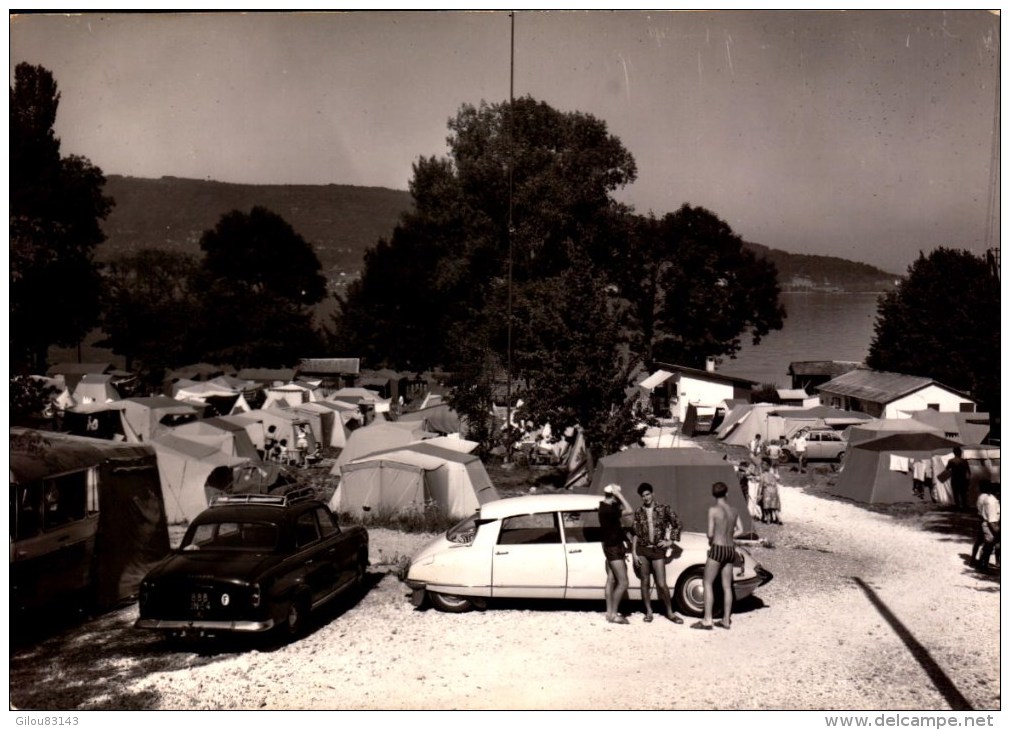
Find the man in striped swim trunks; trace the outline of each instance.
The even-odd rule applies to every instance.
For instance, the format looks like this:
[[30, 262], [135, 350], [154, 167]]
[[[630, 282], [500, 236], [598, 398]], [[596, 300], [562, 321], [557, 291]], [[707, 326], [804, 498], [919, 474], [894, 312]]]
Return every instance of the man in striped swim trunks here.
[[738, 525], [739, 516], [737, 511], [726, 499], [728, 488], [724, 482], [715, 482], [712, 487], [712, 493], [716, 500], [716, 504], [708, 509], [708, 533], [709, 549], [704, 574], [704, 619], [693, 624], [691, 628], [709, 630], [713, 629], [714, 593], [716, 575], [720, 577], [723, 591], [723, 616], [719, 626], [726, 629], [730, 629], [733, 598], [732, 581], [732, 571], [736, 553], [734, 535]]

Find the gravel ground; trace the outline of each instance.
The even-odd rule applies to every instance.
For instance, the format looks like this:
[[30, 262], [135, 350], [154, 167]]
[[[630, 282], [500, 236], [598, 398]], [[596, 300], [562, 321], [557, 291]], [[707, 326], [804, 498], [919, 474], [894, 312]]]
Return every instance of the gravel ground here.
[[412, 608], [395, 566], [431, 537], [371, 529], [370, 589], [361, 597], [328, 610], [308, 637], [279, 648], [236, 641], [179, 645], [131, 628], [138, 609], [130, 606], [11, 649], [11, 705], [25, 709], [728, 709], [899, 710], [1000, 709], [999, 576], [982, 576], [965, 567], [970, 520], [947, 511], [879, 512], [824, 496], [823, 485], [833, 474], [825, 468], [814, 474], [784, 473], [782, 526], [758, 525], [765, 544], [751, 550], [776, 578], [740, 607], [731, 630], [698, 631], [666, 622], [642, 623], [639, 604], [631, 604], [630, 626], [606, 624], [601, 603], [511, 603], [460, 616]]

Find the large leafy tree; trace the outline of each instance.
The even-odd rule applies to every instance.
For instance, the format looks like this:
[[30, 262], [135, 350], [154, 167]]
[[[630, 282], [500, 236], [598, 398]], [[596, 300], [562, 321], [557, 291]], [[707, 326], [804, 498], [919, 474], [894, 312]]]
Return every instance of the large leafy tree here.
[[95, 247], [105, 239], [100, 223], [111, 210], [113, 200], [101, 194], [105, 181], [101, 170], [81, 156], [60, 157], [60, 141], [53, 132], [60, 96], [52, 73], [43, 67], [21, 63], [16, 67], [10, 95], [10, 333], [12, 368], [42, 369], [45, 365], [49, 345], [69, 346], [78, 343], [97, 321], [101, 278], [93, 256]]
[[126, 369], [131, 370], [139, 363], [144, 371], [156, 373], [191, 360], [188, 349], [191, 329], [199, 311], [199, 301], [194, 292], [193, 279], [199, 266], [194, 258], [166, 251], [149, 249], [125, 256], [109, 264], [105, 273], [105, 287], [101, 327], [107, 338], [98, 345], [108, 347], [126, 358]]
[[320, 272], [321, 264], [312, 247], [281, 216], [257, 205], [248, 214], [238, 211], [225, 214], [214, 228], [203, 233], [199, 246], [205, 255], [196, 278], [202, 301], [200, 314], [193, 327], [194, 351], [210, 361], [228, 362], [240, 367], [248, 365], [277, 366], [292, 365], [300, 358], [319, 351], [320, 335], [314, 325], [311, 307], [325, 297], [326, 281]]
[[[636, 170], [633, 158], [602, 122], [586, 114], [561, 112], [525, 96], [511, 104], [465, 105], [449, 123], [449, 158], [422, 158], [415, 163], [410, 189], [416, 207], [404, 217], [390, 239], [369, 252], [362, 278], [349, 289], [338, 316], [339, 344], [376, 364], [423, 369], [436, 365], [457, 366], [457, 341], [445, 334], [459, 328], [480, 329], [474, 318], [497, 323], [500, 333], [489, 341], [501, 356], [505, 344], [504, 309], [488, 309], [507, 302], [500, 292], [507, 283], [510, 246], [513, 283], [518, 290], [527, 282], [554, 276], [572, 266], [572, 253], [598, 260], [614, 242], [608, 234], [619, 207], [609, 194], [634, 179]], [[513, 187], [511, 217], [509, 206], [509, 169]]]
[[755, 345], [772, 330], [781, 329], [786, 312], [779, 302], [779, 287], [776, 266], [745, 248], [741, 238], [723, 221], [706, 209], [687, 205], [659, 219], [634, 216], [629, 222], [629, 245], [619, 253], [612, 270], [624, 297], [630, 302], [629, 320], [633, 349], [649, 369], [658, 361], [701, 367], [708, 356], [732, 356], [740, 350], [742, 336], [748, 333]]
[[932, 378], [946, 385], [969, 393], [991, 412], [998, 413], [1000, 389], [1000, 289], [998, 275], [990, 260], [967, 251], [941, 247], [920, 256], [910, 265], [906, 276], [897, 288], [881, 296], [867, 363], [871, 368]]

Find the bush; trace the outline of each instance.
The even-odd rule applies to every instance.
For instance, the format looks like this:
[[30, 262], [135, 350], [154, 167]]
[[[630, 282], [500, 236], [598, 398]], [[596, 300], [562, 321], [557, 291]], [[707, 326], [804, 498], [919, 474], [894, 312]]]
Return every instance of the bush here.
[[450, 515], [441, 506], [429, 501], [423, 508], [403, 509], [399, 510], [385, 506], [365, 512], [361, 517], [347, 512], [341, 512], [338, 516], [342, 523], [357, 524], [367, 527], [380, 527], [408, 533], [443, 533], [459, 520]]

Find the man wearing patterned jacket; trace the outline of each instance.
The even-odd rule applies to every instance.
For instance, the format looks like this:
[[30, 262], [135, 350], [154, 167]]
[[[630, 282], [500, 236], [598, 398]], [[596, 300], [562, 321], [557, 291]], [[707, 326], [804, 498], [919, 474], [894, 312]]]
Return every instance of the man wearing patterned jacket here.
[[650, 575], [654, 575], [658, 596], [662, 601], [667, 619], [679, 625], [684, 620], [675, 614], [672, 607], [670, 592], [666, 580], [666, 559], [675, 542], [679, 541], [682, 528], [681, 521], [668, 505], [657, 504], [654, 499], [654, 490], [651, 484], [644, 482], [637, 489], [643, 505], [636, 510], [633, 523], [632, 553], [640, 574], [642, 594], [645, 611], [644, 622], [651, 622], [653, 618], [650, 590]]

